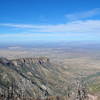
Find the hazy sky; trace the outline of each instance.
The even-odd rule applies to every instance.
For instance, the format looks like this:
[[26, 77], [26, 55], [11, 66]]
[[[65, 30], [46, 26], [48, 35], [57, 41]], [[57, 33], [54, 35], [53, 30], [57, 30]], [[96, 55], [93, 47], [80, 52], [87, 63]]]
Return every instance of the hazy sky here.
[[84, 41], [90, 40], [93, 41], [100, 41], [100, 0], [0, 0], [0, 43], [21, 43], [37, 41], [62, 41], [79, 41], [77, 40]]

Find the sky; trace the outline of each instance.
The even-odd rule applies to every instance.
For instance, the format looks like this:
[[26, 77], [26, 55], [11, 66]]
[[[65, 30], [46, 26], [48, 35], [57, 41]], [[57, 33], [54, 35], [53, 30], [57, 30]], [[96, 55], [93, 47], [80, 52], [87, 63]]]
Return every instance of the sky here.
[[0, 0], [0, 42], [1, 44], [6, 43], [4, 44], [11, 43], [16, 43], [14, 44], [21, 43], [33, 43], [34, 41], [41, 42], [47, 42], [66, 41], [96, 41], [100, 42], [100, 0]]

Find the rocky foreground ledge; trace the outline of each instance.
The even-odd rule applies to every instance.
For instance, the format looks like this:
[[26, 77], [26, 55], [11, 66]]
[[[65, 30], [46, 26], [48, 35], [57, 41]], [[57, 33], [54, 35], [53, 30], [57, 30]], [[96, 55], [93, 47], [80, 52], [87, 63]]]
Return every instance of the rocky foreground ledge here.
[[19, 95], [21, 96], [23, 95], [27, 97], [36, 97], [34, 98], [50, 96], [59, 95], [61, 96], [63, 93], [62, 85], [65, 80], [62, 79], [64, 79], [61, 75], [61, 73], [59, 69], [58, 68], [57, 70], [58, 66], [56, 66], [52, 63], [51, 63], [49, 58], [45, 57], [31, 58], [22, 58], [9, 60], [9, 59], [1, 57], [0, 60], [0, 93], [1, 95], [5, 95], [6, 92], [6, 97], [8, 97], [8, 94], [14, 92], [12, 93], [16, 96], [15, 97]]

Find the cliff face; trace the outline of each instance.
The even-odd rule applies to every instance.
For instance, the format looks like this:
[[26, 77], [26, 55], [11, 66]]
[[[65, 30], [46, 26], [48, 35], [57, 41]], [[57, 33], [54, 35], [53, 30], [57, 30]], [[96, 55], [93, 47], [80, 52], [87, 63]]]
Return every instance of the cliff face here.
[[17, 66], [21, 64], [39, 64], [48, 63], [49, 61], [50, 60], [46, 57], [42, 57], [38, 58], [23, 58], [12, 60], [10, 61], [16, 66]]
[[22, 93], [27, 96], [38, 97], [40, 96], [43, 97], [51, 95], [59, 95], [63, 94], [62, 91], [62, 84], [64, 81], [62, 76], [61, 75], [61, 74], [55, 65], [51, 63], [49, 59], [45, 57], [42, 57], [38, 58], [24, 58], [9, 60], [5, 58], [0, 58], [0, 80], [0, 92], [2, 93], [3, 90], [9, 88], [7, 87], [11, 87], [13, 85], [14, 89], [17, 90], [15, 93]]

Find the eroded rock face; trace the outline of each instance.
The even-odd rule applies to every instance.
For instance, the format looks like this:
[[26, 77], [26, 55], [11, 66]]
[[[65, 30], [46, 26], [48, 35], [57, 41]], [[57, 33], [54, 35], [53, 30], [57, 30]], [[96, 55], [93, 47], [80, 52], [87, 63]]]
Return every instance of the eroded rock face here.
[[38, 58], [24, 58], [16, 59], [12, 60], [12, 63], [16, 66], [19, 64], [34, 64], [32, 63], [36, 64], [40, 64], [47, 63], [49, 62], [49, 58], [45, 57], [40, 57]]

